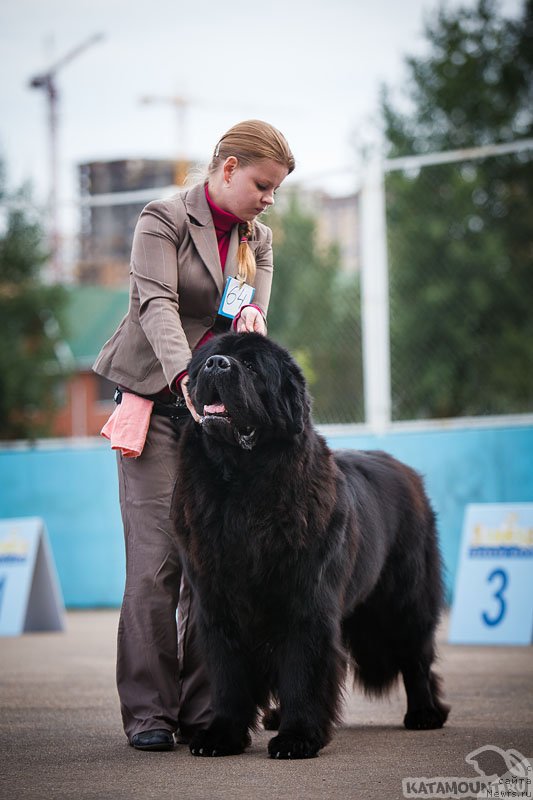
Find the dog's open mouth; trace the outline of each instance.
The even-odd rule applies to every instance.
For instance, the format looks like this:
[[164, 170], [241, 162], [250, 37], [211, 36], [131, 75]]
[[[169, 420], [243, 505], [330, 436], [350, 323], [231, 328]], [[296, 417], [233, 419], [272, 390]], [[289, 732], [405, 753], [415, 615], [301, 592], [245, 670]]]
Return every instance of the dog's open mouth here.
[[211, 403], [213, 404], [204, 405], [203, 413], [204, 417], [222, 417], [229, 420], [229, 415], [223, 403]]
[[256, 434], [256, 430], [250, 426], [246, 426], [242, 428], [236, 427], [223, 402], [218, 401], [209, 404], [205, 404], [203, 410], [203, 415], [200, 419], [201, 424], [226, 425], [231, 426], [234, 438], [239, 446], [244, 449], [252, 449], [255, 443]]

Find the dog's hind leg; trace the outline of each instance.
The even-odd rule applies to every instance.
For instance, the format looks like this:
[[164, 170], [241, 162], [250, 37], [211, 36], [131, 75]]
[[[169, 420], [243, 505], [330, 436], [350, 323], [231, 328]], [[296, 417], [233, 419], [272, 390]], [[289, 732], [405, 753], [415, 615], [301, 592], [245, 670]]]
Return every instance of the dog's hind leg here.
[[357, 608], [352, 614], [343, 620], [343, 639], [346, 647], [352, 655], [355, 680], [369, 696], [379, 697], [387, 693], [397, 680], [400, 670], [400, 666], [387, 630], [383, 625], [383, 621], [375, 614], [370, 606], [363, 606]]
[[414, 654], [404, 662], [401, 669], [407, 697], [407, 712], [404, 718], [404, 724], [407, 729], [417, 730], [441, 728], [446, 721], [450, 707], [442, 702], [439, 676], [431, 670], [431, 664], [433, 660], [433, 646], [431, 642], [418, 656]]
[[398, 676], [402, 675], [407, 697], [407, 712], [404, 718], [405, 728], [422, 730], [443, 727], [450, 709], [441, 700], [439, 678], [431, 669], [434, 658], [433, 631], [428, 632], [426, 637], [418, 632], [417, 627], [406, 626], [405, 619], [415, 620], [416, 610], [403, 615], [403, 619], [385, 618], [369, 605], [357, 609], [343, 624], [344, 639], [353, 656], [355, 677], [368, 694], [378, 696], [385, 694], [395, 682]]
[[262, 708], [263, 713], [262, 720], [263, 726], [265, 730], [278, 730], [280, 725], [281, 715], [279, 704], [273, 705], [268, 704]]

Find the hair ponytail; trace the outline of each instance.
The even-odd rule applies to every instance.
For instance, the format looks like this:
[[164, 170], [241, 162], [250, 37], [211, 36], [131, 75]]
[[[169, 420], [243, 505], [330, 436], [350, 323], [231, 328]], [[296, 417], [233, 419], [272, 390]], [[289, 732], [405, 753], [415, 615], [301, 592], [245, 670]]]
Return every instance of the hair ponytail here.
[[254, 254], [248, 243], [253, 234], [253, 224], [250, 222], [243, 222], [238, 225], [239, 244], [237, 257], [238, 267], [238, 279], [241, 283], [245, 283], [253, 284], [256, 271], [256, 264]]

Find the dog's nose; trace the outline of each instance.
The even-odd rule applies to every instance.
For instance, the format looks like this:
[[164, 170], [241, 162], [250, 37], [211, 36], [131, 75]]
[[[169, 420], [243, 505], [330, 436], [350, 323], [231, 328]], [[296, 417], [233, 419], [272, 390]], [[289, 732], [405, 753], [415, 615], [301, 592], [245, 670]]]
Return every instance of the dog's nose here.
[[228, 358], [222, 355], [213, 355], [207, 359], [204, 367], [206, 371], [211, 371], [215, 372], [228, 370], [232, 367]]

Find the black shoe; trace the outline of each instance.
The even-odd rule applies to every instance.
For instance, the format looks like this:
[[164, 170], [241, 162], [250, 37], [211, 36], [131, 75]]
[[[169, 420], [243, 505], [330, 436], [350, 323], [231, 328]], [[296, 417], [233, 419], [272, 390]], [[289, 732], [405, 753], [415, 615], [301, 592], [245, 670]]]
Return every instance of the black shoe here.
[[143, 732], [136, 734], [131, 738], [130, 745], [135, 748], [140, 750], [155, 751], [165, 751], [172, 750], [174, 746], [174, 738], [171, 731], [160, 729], [156, 729]]

